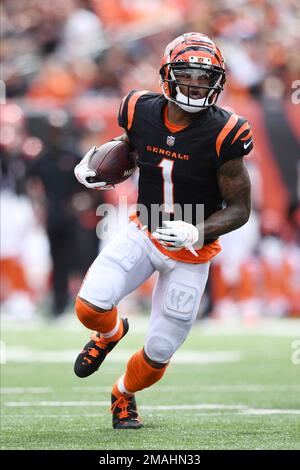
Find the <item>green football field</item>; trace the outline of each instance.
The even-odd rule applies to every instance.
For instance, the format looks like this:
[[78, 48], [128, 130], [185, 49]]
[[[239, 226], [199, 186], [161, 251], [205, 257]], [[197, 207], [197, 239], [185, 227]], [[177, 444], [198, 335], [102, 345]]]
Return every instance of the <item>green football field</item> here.
[[1, 399], [1, 449], [148, 449], [300, 449], [300, 371], [299, 354], [300, 320], [284, 320], [253, 326], [249, 329], [241, 326], [223, 326], [210, 322], [199, 322], [182, 348], [177, 352], [162, 381], [152, 387], [137, 394], [137, 402], [145, 427], [139, 430], [113, 430], [111, 426], [110, 403], [110, 391], [114, 382], [123, 372], [128, 357], [143, 345], [146, 328], [146, 318], [131, 317], [129, 333], [111, 354], [98, 372], [86, 379], [78, 379], [73, 372], [73, 360], [88, 338], [86, 330], [71, 317], [67, 323], [28, 323], [23, 326], [17, 322], [3, 322], [1, 340]]

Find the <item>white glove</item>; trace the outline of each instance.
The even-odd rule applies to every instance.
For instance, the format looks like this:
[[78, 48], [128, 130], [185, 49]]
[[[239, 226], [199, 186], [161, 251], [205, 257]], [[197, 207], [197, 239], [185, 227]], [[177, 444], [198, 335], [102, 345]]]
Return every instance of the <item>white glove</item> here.
[[87, 181], [87, 178], [96, 176], [96, 171], [89, 168], [89, 163], [92, 156], [97, 151], [97, 147], [95, 146], [88, 151], [80, 162], [80, 163], [76, 165], [74, 169], [74, 173], [78, 181], [82, 184], [88, 188], [100, 189], [103, 190], [114, 188], [114, 186], [110, 185], [105, 182], [94, 182], [92, 183]]
[[173, 251], [181, 248], [185, 248], [189, 250], [194, 256], [199, 256], [192, 245], [198, 241], [199, 237], [198, 229], [193, 225], [180, 220], [177, 221], [163, 221], [163, 227], [158, 227], [155, 232], [152, 233], [152, 236], [161, 243], [164, 247], [170, 251]]

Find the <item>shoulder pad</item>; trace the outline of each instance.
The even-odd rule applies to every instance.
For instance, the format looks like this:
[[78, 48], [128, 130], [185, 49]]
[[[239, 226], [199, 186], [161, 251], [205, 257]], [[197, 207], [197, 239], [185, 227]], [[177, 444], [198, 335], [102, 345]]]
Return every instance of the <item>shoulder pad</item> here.
[[127, 131], [131, 129], [133, 122], [134, 115], [136, 104], [140, 97], [145, 94], [150, 92], [148, 90], [136, 91], [138, 90], [133, 90], [127, 94], [123, 99], [120, 105], [118, 116], [118, 120], [119, 126], [124, 128]]

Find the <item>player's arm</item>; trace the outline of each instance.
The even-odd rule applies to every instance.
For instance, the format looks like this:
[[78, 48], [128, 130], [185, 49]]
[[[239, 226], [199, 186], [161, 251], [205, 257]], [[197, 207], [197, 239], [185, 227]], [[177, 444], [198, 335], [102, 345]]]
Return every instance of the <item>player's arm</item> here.
[[251, 192], [249, 175], [244, 163], [243, 158], [229, 160], [218, 169], [217, 176], [219, 189], [223, 199], [226, 204], [226, 208], [218, 211], [206, 219], [204, 223], [204, 239], [210, 239], [219, 237], [221, 235], [237, 229], [246, 223], [249, 219], [251, 207]]

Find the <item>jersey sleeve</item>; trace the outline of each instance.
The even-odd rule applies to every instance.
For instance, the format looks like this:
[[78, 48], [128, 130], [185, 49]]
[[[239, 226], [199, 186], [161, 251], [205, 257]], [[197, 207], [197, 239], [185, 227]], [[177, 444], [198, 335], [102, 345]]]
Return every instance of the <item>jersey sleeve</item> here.
[[119, 108], [118, 115], [118, 122], [119, 126], [123, 128], [127, 131], [128, 131], [128, 104], [131, 98], [136, 92], [137, 94], [137, 90], [131, 90], [122, 100]]
[[249, 121], [242, 117], [232, 114], [219, 134], [216, 142], [217, 160], [217, 166], [219, 167], [227, 161], [233, 159], [240, 158], [250, 153], [253, 148], [253, 133]]
[[123, 99], [120, 106], [118, 114], [118, 122], [120, 127], [125, 128], [126, 132], [130, 131], [133, 125], [134, 121], [136, 106], [139, 99], [144, 95], [148, 93], [148, 90], [136, 91], [138, 90], [131, 90]]

